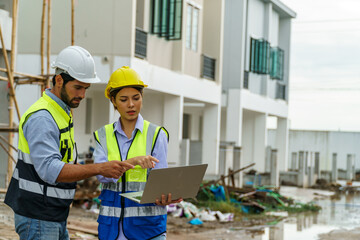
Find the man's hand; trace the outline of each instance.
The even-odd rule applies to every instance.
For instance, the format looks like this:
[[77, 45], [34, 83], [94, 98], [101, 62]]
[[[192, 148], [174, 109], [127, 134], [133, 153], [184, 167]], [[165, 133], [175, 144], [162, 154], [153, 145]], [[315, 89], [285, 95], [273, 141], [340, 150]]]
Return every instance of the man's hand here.
[[148, 168], [154, 168], [157, 162], [158, 164], [159, 160], [150, 155], [146, 156], [139, 156], [132, 158], [126, 161], [133, 165], [140, 165], [143, 169]]
[[169, 193], [167, 198], [166, 200], [166, 196], [163, 194], [162, 193], [161, 201], [158, 200], [160, 199], [156, 199], [155, 204], [157, 205], [164, 206], [174, 203], [178, 203], [184, 200], [181, 198], [180, 198], [176, 200], [171, 200], [172, 196], [171, 198], [171, 193]]
[[135, 167], [129, 163], [120, 161], [113, 160], [115, 161], [111, 161], [103, 163], [97, 164], [100, 165], [100, 175], [101, 175], [108, 178], [114, 178], [116, 179], [122, 176], [127, 170], [132, 169]]

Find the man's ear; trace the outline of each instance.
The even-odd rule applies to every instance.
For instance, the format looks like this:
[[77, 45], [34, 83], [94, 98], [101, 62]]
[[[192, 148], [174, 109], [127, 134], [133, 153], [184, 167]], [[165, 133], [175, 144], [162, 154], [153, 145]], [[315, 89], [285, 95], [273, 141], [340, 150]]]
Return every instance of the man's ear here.
[[60, 74], [59, 74], [55, 76], [56, 86], [60, 87], [61, 89], [62, 87], [64, 82], [63, 79]]

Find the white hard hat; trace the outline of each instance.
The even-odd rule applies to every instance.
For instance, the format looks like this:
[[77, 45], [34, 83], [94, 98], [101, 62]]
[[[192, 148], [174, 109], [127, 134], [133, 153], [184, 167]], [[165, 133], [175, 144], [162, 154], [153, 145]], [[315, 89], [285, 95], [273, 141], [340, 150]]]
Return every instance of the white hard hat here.
[[79, 81], [86, 83], [96, 83], [101, 81], [97, 76], [95, 70], [95, 64], [93, 59], [89, 52], [85, 49], [79, 46], [69, 46], [61, 51], [54, 62], [52, 63], [52, 67], [61, 69], [68, 73], [72, 77]]

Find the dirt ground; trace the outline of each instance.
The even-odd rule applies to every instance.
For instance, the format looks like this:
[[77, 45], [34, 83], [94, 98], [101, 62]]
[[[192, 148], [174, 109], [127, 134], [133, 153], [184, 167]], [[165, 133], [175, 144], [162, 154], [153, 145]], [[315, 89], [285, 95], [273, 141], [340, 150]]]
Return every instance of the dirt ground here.
[[[191, 225], [186, 218], [175, 218], [169, 215], [168, 219], [167, 236], [167, 240], [189, 240], [187, 239], [206, 240], [210, 239], [219, 240], [235, 240], [240, 239], [244, 240], [249, 239], [263, 239], [262, 236], [264, 227], [269, 227], [268, 223], [276, 221], [277, 217], [269, 216], [264, 219], [264, 216], [255, 218], [244, 218], [237, 221], [225, 223], [215, 222], [205, 222], [201, 225]], [[90, 231], [96, 231], [97, 227], [97, 221], [96, 223], [97, 214], [80, 208], [72, 207], [70, 213], [68, 223], [71, 240], [90, 240], [97, 239], [97, 235], [84, 233], [81, 229], [87, 229]], [[0, 240], [17, 240], [19, 239], [14, 229], [13, 216], [12, 210], [4, 204], [2, 199], [0, 199]], [[360, 239], [360, 228], [356, 228], [351, 230], [342, 229], [330, 231], [332, 232], [319, 235], [319, 240], [336, 240], [340, 239], [345, 240], [351, 240]]]
[[[241, 232], [237, 231], [231, 231], [232, 228], [236, 228], [240, 226], [261, 224], [262, 219], [254, 219], [246, 223], [234, 222], [227, 223], [213, 222], [205, 222], [204, 224], [195, 226], [186, 222], [190, 221], [185, 218], [175, 218], [169, 215], [168, 219], [167, 238], [169, 240], [178, 240], [197, 239], [201, 240], [210, 239], [247, 239], [243, 237], [248, 235], [248, 231]], [[97, 214], [80, 208], [71, 208], [68, 220], [68, 228], [71, 240], [96, 239], [98, 238], [94, 235], [85, 233], [79, 230], [74, 229], [70, 226], [75, 226], [75, 228], [80, 229], [82, 228], [96, 231], [97, 227], [97, 221], [96, 223]], [[18, 236], [15, 232], [14, 226], [13, 213], [11, 209], [0, 200], [0, 240], [18, 240]], [[274, 219], [269, 218], [268, 221], [272, 221]], [[255, 230], [253, 234], [256, 234], [257, 230]]]

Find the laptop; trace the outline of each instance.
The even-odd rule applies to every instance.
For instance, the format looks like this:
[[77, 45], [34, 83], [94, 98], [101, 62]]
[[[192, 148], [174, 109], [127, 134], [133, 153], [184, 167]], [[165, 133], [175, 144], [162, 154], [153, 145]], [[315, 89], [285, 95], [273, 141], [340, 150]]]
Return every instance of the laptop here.
[[136, 192], [122, 193], [120, 195], [141, 204], [150, 203], [155, 203], [156, 199], [161, 200], [161, 195], [164, 194], [167, 198], [168, 193], [172, 193], [172, 201], [182, 197], [184, 199], [189, 198], [195, 198], [198, 192], [201, 183], [205, 174], [208, 164], [202, 164], [198, 165], [194, 165], [175, 167], [159, 169], [152, 169], [149, 174], [145, 187], [143, 191]]

